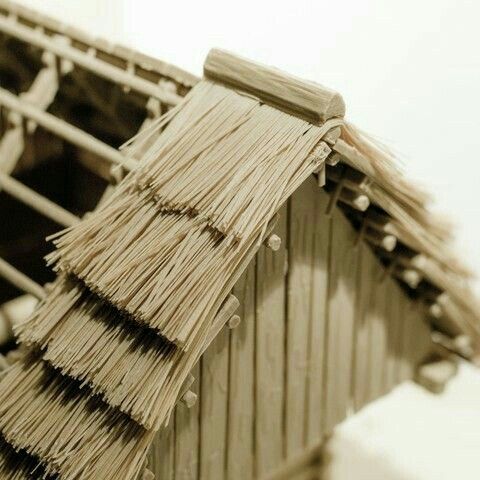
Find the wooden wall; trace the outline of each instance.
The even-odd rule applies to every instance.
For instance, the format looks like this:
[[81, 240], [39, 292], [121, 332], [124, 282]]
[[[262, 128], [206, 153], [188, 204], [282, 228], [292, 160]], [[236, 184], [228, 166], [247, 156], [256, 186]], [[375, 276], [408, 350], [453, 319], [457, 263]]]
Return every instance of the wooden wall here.
[[262, 246], [255, 259], [237, 283], [234, 292], [241, 302], [240, 313], [243, 322], [234, 331], [225, 328], [206, 353], [193, 373], [196, 379], [193, 389], [199, 393], [198, 403], [191, 409], [179, 404], [169, 426], [159, 434], [150, 454], [150, 466], [158, 480], [235, 480], [265, 477], [285, 461], [294, 458], [307, 448], [317, 444], [340, 422], [366, 404], [384, 394], [400, 382], [413, 377], [415, 365], [427, 355], [430, 347], [429, 332], [419, 309], [384, 272], [383, 268], [365, 243], [357, 243], [357, 235], [339, 209], [335, 209], [331, 217], [324, 215], [329, 198], [312, 177], [296, 192], [282, 211], [277, 230], [283, 241], [280, 251], [274, 252]]

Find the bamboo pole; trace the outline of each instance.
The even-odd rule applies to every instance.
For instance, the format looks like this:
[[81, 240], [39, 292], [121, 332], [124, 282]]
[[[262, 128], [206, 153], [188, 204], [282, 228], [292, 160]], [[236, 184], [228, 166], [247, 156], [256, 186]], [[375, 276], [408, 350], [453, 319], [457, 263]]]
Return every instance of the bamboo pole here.
[[157, 98], [167, 105], [173, 106], [179, 103], [182, 99], [182, 97], [172, 92], [166, 91], [159, 86], [137, 76], [133, 73], [114, 66], [79, 50], [44, 34], [27, 26], [0, 16], [0, 30], [10, 36], [18, 38], [27, 43], [48, 51], [61, 58], [69, 61], [78, 66], [91, 71], [99, 76], [131, 89], [147, 96]]
[[0, 104], [6, 108], [17, 112], [23, 116], [34, 121], [43, 128], [51, 132], [65, 140], [73, 144], [97, 155], [112, 163], [121, 165], [130, 170], [135, 168], [136, 163], [133, 159], [127, 158], [117, 150], [104, 143], [92, 136], [60, 119], [49, 113], [37, 108], [26, 101], [18, 98], [3, 88], [0, 88]]
[[33, 295], [37, 298], [41, 300], [45, 297], [45, 293], [43, 288], [38, 284], [32, 280], [27, 276], [18, 270], [0, 257], [0, 276], [24, 292], [29, 293]]
[[63, 226], [68, 227], [77, 224], [81, 219], [52, 201], [19, 182], [7, 174], [0, 172], [0, 187], [7, 193], [36, 211]]

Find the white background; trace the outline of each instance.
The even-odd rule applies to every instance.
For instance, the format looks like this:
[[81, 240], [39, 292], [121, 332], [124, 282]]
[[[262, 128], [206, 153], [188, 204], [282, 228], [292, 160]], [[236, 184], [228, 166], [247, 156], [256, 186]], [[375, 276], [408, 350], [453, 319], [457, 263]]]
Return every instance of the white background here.
[[[222, 47], [327, 85], [341, 92], [346, 101], [349, 120], [391, 145], [402, 158], [408, 175], [429, 187], [436, 199], [435, 209], [445, 212], [457, 225], [456, 249], [473, 269], [480, 273], [480, 207], [478, 185], [480, 178], [480, 137], [478, 133], [480, 104], [480, 2], [476, 0], [410, 0], [250, 1], [235, 2], [211, 0], [182, 1], [112, 0], [23, 0], [28, 4], [109, 39], [126, 44], [200, 75], [204, 58], [212, 46]], [[445, 396], [434, 398], [407, 384], [342, 427], [337, 435], [338, 462], [333, 472], [333, 479], [447, 480], [480, 478], [480, 384], [478, 372], [466, 366]]]

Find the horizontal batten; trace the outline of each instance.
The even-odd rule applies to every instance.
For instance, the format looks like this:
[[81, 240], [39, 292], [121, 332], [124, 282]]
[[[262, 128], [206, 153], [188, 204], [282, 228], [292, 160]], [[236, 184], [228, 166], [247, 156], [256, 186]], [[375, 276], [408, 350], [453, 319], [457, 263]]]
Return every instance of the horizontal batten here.
[[21, 290], [32, 295], [41, 300], [45, 297], [44, 289], [38, 284], [32, 280], [27, 276], [18, 270], [0, 257], [0, 276]]
[[28, 119], [34, 120], [38, 125], [65, 140], [75, 145], [99, 156], [112, 163], [123, 165], [126, 169], [131, 169], [135, 168], [136, 162], [131, 159], [127, 158], [114, 148], [104, 143], [92, 136], [49, 113], [43, 111], [33, 106], [0, 87], [0, 105], [8, 109], [19, 113]]
[[120, 68], [114, 66], [68, 45], [63, 42], [58, 42], [53, 38], [49, 37], [42, 33], [17, 22], [12, 22], [7, 17], [0, 16], [0, 30], [10, 36], [15, 37], [25, 42], [50, 52], [61, 58], [69, 61], [102, 77], [150, 97], [154, 97], [166, 104], [173, 106], [177, 104], [182, 100], [181, 96], [163, 89], [163, 88]]
[[74, 225], [80, 221], [80, 218], [71, 213], [47, 198], [43, 196], [6, 174], [0, 172], [0, 190], [2, 190], [28, 206], [59, 224], [68, 227]]

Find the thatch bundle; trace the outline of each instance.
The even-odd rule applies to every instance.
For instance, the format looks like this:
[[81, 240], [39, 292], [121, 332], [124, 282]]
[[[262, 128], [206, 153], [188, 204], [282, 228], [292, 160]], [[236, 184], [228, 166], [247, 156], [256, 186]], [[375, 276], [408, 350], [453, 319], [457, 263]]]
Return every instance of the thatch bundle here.
[[157, 430], [167, 421], [189, 373], [203, 352], [238, 307], [238, 301], [231, 295], [220, 308], [210, 329], [204, 329], [196, 337], [188, 354], [177, 348], [145, 327], [140, 327], [128, 317], [123, 316], [112, 306], [103, 302], [76, 281], [60, 277], [44, 303], [30, 319], [16, 327], [19, 340], [30, 347], [41, 349], [43, 359], [64, 373], [90, 386], [89, 394], [98, 394], [110, 405], [120, 409], [146, 428]]
[[[39, 459], [48, 474], [58, 474], [64, 479], [137, 478], [153, 435], [169, 417], [193, 366], [236, 308], [238, 300], [226, 297], [272, 227], [276, 212], [297, 187], [324, 162], [330, 149], [321, 139], [343, 121], [335, 119], [313, 123], [265, 104], [259, 99], [206, 80], [199, 83], [180, 104], [130, 142], [125, 150], [139, 159], [138, 168], [128, 174], [112, 196], [85, 220], [54, 236], [55, 250], [47, 260], [61, 274], [34, 315], [16, 328], [20, 340], [35, 352], [10, 369], [0, 381], [0, 429], [8, 443]], [[343, 104], [335, 93], [327, 92], [326, 112], [333, 97], [341, 113]], [[313, 94], [325, 92], [318, 86], [308, 86]]]
[[106, 479], [135, 478], [143, 463], [154, 433], [145, 429], [125, 415], [90, 395], [74, 381], [61, 375], [36, 357], [30, 356], [12, 366], [4, 375], [1, 382], [0, 395], [0, 428], [6, 441], [17, 449], [21, 449], [38, 458], [44, 466], [46, 474], [58, 474], [63, 478]]

